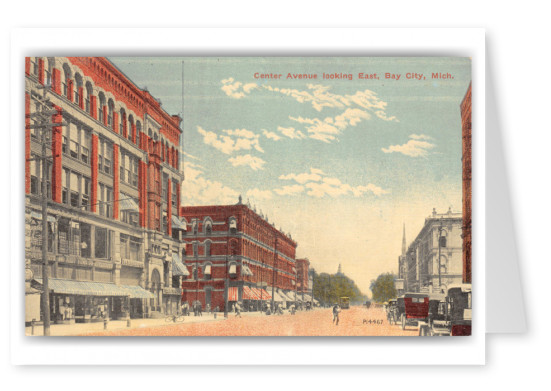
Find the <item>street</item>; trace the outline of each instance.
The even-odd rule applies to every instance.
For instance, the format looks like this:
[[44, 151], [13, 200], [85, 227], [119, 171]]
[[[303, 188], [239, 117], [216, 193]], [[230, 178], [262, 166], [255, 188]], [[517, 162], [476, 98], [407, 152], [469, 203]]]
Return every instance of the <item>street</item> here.
[[[338, 326], [332, 323], [333, 316], [331, 308], [297, 312], [294, 316], [286, 312], [284, 315], [267, 315], [256, 313], [245, 313], [242, 318], [236, 318], [235, 314], [230, 313], [227, 320], [219, 315], [215, 321], [212, 315], [204, 314], [202, 322], [195, 322], [193, 317], [186, 317], [185, 323], [102, 331], [80, 334], [90, 336], [418, 336], [418, 329], [411, 326], [403, 330], [397, 325], [388, 325], [383, 309], [379, 308], [352, 307], [347, 310], [342, 310], [340, 314], [340, 321]], [[205, 321], [207, 316], [213, 321]], [[138, 324], [137, 320], [132, 324]]]

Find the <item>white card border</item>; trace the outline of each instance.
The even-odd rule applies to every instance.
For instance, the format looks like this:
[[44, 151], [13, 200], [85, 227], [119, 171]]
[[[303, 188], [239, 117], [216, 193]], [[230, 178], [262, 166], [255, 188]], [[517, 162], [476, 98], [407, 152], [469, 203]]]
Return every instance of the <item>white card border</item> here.
[[[20, 365], [140, 365], [144, 364], [163, 365], [401, 365], [485, 364], [485, 358], [485, 88], [485, 35], [483, 29], [344, 29], [340, 28], [322, 29], [217, 29], [195, 28], [191, 29], [18, 29], [12, 31], [10, 54], [10, 124], [11, 160], [10, 185], [11, 205], [10, 222], [12, 229], [10, 252], [10, 355], [13, 364]], [[23, 129], [24, 107], [23, 84], [24, 56], [47, 55], [121, 55], [164, 56], [261, 55], [372, 56], [472, 56], [473, 102], [473, 282], [475, 289], [473, 312], [473, 336], [464, 338], [377, 338], [373, 337], [311, 338], [298, 337], [290, 338], [79, 338], [71, 337], [43, 339], [23, 336], [22, 322], [24, 309], [22, 281], [24, 272], [21, 261], [24, 257], [23, 235], [24, 185], [23, 164], [24, 138], [18, 129]]]

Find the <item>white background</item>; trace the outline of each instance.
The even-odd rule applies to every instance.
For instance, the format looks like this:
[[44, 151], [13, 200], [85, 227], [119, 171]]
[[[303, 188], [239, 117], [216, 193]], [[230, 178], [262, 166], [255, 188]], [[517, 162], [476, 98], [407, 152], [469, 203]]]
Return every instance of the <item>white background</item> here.
[[[5, 316], [1, 317], [4, 366], [8, 376], [3, 378], [3, 385], [49, 388], [76, 387], [87, 389], [109, 388], [214, 386], [221, 389], [256, 386], [269, 389], [292, 386], [298, 382], [307, 382], [298, 386], [385, 388], [416, 386], [454, 389], [493, 387], [508, 390], [529, 385], [547, 387], [549, 307], [546, 298], [551, 256], [548, 251], [550, 214], [548, 203], [549, 198], [550, 136], [546, 116], [550, 102], [549, 47], [548, 38], [551, 34], [547, 13], [535, 2], [526, 1], [509, 6], [502, 3], [473, 1], [453, 2], [385, 2], [356, 5], [352, 2], [288, 2], [267, 3], [265, 7], [257, 3], [222, 2], [199, 9], [192, 5], [164, 7], [161, 1], [141, 5], [134, 1], [131, 7], [120, 6], [112, 2], [90, 2], [77, 6], [74, 2], [36, 3], [28, 1], [3, 10], [0, 25], [3, 29], [2, 84], [8, 86], [8, 36], [12, 27], [151, 26], [160, 27], [203, 26], [378, 27], [486, 27], [488, 64], [492, 70], [509, 174], [521, 265], [521, 271], [528, 317], [528, 334], [519, 336], [487, 336], [487, 367], [453, 368], [388, 367], [327, 369], [321, 368], [220, 368], [190, 369], [165, 367], [146, 370], [129, 368], [17, 368], [8, 366], [8, 323]], [[0, 162], [5, 189], [8, 182], [6, 169], [9, 165], [9, 143], [3, 142], [0, 146]], [[10, 97], [5, 87], [2, 91], [4, 120]], [[8, 212], [9, 192], [1, 192], [4, 216]], [[3, 217], [2, 247], [11, 230]], [[2, 287], [3, 298], [8, 297], [8, 280], [4, 277]], [[378, 37], [365, 37], [366, 46]], [[103, 55], [99, 41], [97, 55]]]

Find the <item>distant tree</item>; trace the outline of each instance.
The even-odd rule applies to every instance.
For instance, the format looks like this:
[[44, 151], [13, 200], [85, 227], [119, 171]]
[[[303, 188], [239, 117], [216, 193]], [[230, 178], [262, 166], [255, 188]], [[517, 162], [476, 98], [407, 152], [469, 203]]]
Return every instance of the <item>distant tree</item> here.
[[373, 301], [380, 303], [382, 303], [397, 297], [397, 292], [395, 286], [395, 282], [396, 276], [391, 273], [386, 273], [378, 276], [376, 280], [372, 280], [370, 287], [372, 294]]
[[339, 297], [349, 297], [351, 302], [357, 304], [365, 302], [367, 298], [360, 290], [352, 279], [343, 274], [337, 274], [319, 273], [313, 272], [313, 294], [315, 298], [325, 304], [332, 304], [338, 302]]

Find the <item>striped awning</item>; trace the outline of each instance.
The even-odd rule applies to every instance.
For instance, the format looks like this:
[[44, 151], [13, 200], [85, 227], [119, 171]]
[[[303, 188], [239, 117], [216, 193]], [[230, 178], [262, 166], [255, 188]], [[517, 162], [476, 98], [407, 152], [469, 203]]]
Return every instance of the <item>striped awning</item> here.
[[304, 301], [308, 301], [306, 302], [312, 301], [312, 297], [310, 295], [306, 294], [304, 294]]
[[[56, 293], [63, 294], [94, 296], [116, 296], [121, 297], [130, 296], [130, 293], [122, 286], [111, 283], [105, 283], [85, 281], [67, 280], [64, 279], [48, 278], [48, 288]], [[42, 285], [42, 279], [36, 278], [35, 280]]]
[[150, 292], [139, 286], [135, 286], [124, 285], [120, 286], [127, 291], [130, 298], [146, 299], [150, 299], [154, 298], [154, 295]]
[[228, 290], [228, 301], [238, 301], [238, 287], [229, 287]]
[[266, 291], [268, 290], [262, 289], [261, 288], [262, 294], [262, 300], [271, 300], [272, 297], [271, 294]]
[[173, 251], [172, 256], [172, 272], [173, 276], [189, 276], [190, 274], [186, 267], [183, 264], [178, 253]]
[[[38, 220], [42, 220], [42, 214], [34, 211], [31, 212], [31, 217]], [[47, 221], [53, 223], [57, 222], [56, 221], [56, 219], [54, 216], [48, 215], [47, 217]]]
[[253, 274], [248, 266], [249, 265], [243, 264], [241, 268], [241, 275], [244, 276], [253, 276]]
[[176, 216], [172, 215], [172, 229], [178, 229], [186, 231], [187, 229], [187, 225]]
[[119, 209], [122, 211], [129, 211], [139, 213], [139, 208], [135, 201], [133, 199], [125, 198], [119, 200]]
[[256, 294], [253, 289], [247, 286], [243, 286], [243, 300], [259, 300], [259, 297], [256, 296]]

